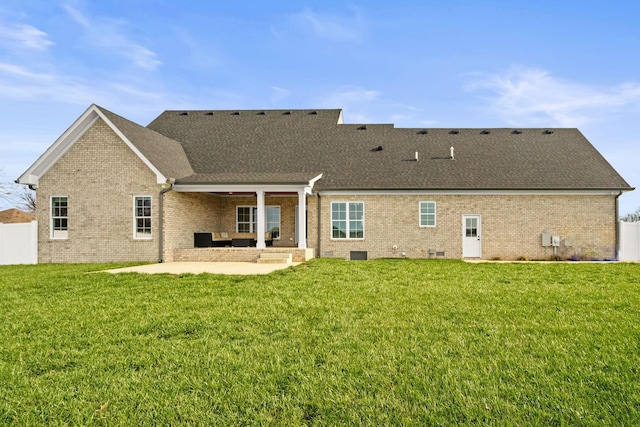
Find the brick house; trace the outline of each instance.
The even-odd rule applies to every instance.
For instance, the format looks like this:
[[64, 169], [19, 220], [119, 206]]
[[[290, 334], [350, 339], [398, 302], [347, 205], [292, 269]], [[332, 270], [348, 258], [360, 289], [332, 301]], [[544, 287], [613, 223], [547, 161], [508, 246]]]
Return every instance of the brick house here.
[[348, 258], [408, 257], [413, 258], [547, 259], [551, 257], [616, 258], [617, 241], [617, 197], [632, 189], [577, 129], [400, 129], [391, 124], [343, 124], [341, 110], [165, 111], [145, 127], [92, 104], [52, 146], [16, 181], [36, 189], [40, 262], [71, 262], [213, 260], [255, 260], [261, 251], [290, 251], [297, 260], [314, 256]]

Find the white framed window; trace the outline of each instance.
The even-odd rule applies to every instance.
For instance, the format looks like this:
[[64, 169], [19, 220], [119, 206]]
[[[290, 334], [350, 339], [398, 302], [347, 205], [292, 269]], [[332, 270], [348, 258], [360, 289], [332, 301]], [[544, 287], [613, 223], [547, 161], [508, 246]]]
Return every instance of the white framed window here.
[[68, 196], [51, 196], [50, 211], [51, 225], [50, 223], [51, 237], [53, 239], [68, 239]]
[[152, 239], [152, 201], [151, 196], [134, 196], [134, 239]]
[[421, 201], [419, 204], [419, 223], [420, 227], [436, 227], [436, 201]]
[[236, 232], [241, 233], [252, 233], [256, 229], [256, 225], [255, 221], [257, 209], [255, 206], [236, 206], [237, 213]]
[[[240, 233], [255, 233], [257, 230], [257, 206], [237, 206], [236, 209], [237, 213], [236, 218], [236, 231]], [[266, 232], [271, 232], [272, 239], [280, 239], [281, 221], [281, 210], [280, 206], [265, 206], [265, 225]]]
[[281, 218], [280, 210], [280, 206], [265, 206], [266, 214], [266, 231], [271, 233], [271, 237], [276, 240], [280, 238], [280, 232], [281, 226], [280, 222]]
[[332, 239], [364, 239], [364, 202], [331, 202], [331, 211]]

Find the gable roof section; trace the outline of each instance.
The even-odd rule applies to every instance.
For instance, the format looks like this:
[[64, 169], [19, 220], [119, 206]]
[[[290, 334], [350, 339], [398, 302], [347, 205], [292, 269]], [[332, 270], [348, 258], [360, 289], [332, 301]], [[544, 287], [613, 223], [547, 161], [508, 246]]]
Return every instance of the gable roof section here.
[[[181, 142], [194, 170], [188, 181], [204, 183], [222, 173], [231, 180], [252, 174], [308, 174], [316, 172], [324, 174], [314, 187], [317, 191], [372, 190], [550, 190], [628, 191], [632, 189], [577, 129], [397, 129], [391, 124], [341, 124], [341, 110], [243, 110], [239, 111], [166, 111], [147, 126]], [[451, 146], [454, 150], [454, 159], [450, 158]]]
[[35, 162], [31, 167], [20, 176], [16, 182], [37, 187], [40, 179], [75, 143], [100, 117], [123, 141], [154, 173], [158, 184], [165, 183], [168, 179], [193, 173], [182, 147], [179, 143], [113, 113], [96, 105], [92, 104]]
[[160, 183], [164, 183], [169, 178], [176, 178], [188, 175], [194, 173], [180, 143], [156, 132], [126, 119], [107, 110], [101, 109], [103, 113], [122, 133], [125, 137], [137, 150], [144, 158], [165, 177]]
[[26, 223], [30, 222], [35, 221], [36, 218], [34, 214], [22, 211], [22, 210], [12, 208], [0, 211], [0, 223], [8, 224], [17, 223]]
[[37, 186], [39, 178], [101, 117], [155, 174], [159, 185], [173, 178], [178, 185], [189, 185], [191, 189], [220, 186], [275, 185], [311, 186], [318, 191], [480, 191], [629, 191], [633, 189], [612, 167], [577, 129], [417, 129], [395, 128], [393, 124], [342, 124], [342, 110], [215, 110], [165, 111], [145, 128], [93, 104], [17, 181]]

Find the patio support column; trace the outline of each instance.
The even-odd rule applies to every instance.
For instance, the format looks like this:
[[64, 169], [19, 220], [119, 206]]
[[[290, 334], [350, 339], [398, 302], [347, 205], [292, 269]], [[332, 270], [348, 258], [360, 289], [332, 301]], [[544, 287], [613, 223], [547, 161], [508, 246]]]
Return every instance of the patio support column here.
[[306, 194], [304, 190], [300, 190], [298, 193], [298, 217], [296, 218], [298, 233], [297, 239], [298, 241], [298, 249], [307, 249], [306, 234]]
[[266, 248], [265, 237], [265, 222], [266, 218], [265, 211], [265, 192], [261, 190], [256, 192], [257, 196], [257, 215], [256, 222], [257, 226], [256, 233], [256, 248], [261, 249]]

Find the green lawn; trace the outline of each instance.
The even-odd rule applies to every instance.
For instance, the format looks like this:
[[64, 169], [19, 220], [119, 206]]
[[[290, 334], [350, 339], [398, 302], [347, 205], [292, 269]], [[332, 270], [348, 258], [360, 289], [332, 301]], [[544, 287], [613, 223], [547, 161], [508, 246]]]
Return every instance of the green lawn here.
[[468, 264], [456, 261], [381, 260], [361, 262], [321, 259], [264, 276], [88, 274], [106, 265], [49, 265], [0, 267], [0, 424], [26, 425], [454, 425], [640, 425], [640, 264], [535, 264]]

